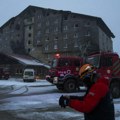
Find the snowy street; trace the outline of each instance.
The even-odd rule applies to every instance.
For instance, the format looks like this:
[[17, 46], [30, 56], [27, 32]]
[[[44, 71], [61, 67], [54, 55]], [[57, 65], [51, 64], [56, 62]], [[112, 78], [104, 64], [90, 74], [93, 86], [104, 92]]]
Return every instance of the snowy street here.
[[[60, 108], [60, 106], [58, 104], [59, 97], [63, 94], [68, 94], [66, 93], [60, 93], [55, 86], [52, 85], [45, 80], [38, 80], [35, 82], [23, 82], [22, 79], [18, 79], [12, 78], [14, 79], [4, 80], [0, 80], [0, 115], [2, 119], [3, 120], [47, 120], [71, 120], [83, 120], [83, 114], [73, 110], [69, 108], [63, 109], [65, 108]], [[120, 120], [120, 99], [114, 99], [115, 107], [116, 120]], [[83, 92], [79, 92], [77, 93], [69, 93], [70, 94], [75, 95], [82, 95], [85, 93]]]

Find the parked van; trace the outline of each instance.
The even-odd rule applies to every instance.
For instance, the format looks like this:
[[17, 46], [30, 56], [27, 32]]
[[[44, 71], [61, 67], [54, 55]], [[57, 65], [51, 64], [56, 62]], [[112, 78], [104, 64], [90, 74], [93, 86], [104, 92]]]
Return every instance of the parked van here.
[[35, 74], [35, 70], [33, 69], [25, 69], [23, 73], [23, 81], [25, 82], [29, 81], [33, 82], [36, 81]]

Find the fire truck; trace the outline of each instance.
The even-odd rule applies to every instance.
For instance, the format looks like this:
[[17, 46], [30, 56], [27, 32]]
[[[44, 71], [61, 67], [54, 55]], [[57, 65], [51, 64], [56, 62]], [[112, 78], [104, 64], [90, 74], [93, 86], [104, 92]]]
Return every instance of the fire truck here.
[[120, 97], [120, 59], [118, 54], [117, 53], [109, 52], [101, 52], [99, 53], [95, 53], [87, 57], [87, 62], [95, 66], [96, 68], [97, 73], [102, 74], [100, 75], [106, 76], [110, 78], [110, 89], [113, 97], [116, 98]]
[[56, 85], [56, 87], [60, 90], [67, 92], [71, 92], [76, 91], [76, 89], [80, 86], [78, 85], [82, 83], [81, 82], [78, 78], [79, 69], [83, 63], [83, 59], [79, 57], [75, 57], [71, 56], [73, 57], [68, 56], [70, 57], [64, 56], [60, 56], [57, 54], [55, 58], [52, 60], [51, 65], [51, 69], [49, 71], [48, 75], [46, 75], [46, 80], [50, 82], [55, 85]]
[[86, 59], [81, 58], [69, 57], [58, 57], [54, 59], [53, 60], [51, 66], [51, 70], [50, 68], [49, 73], [46, 78], [47, 80], [56, 85], [59, 90], [62, 90], [68, 92], [72, 92], [76, 90], [82, 83], [79, 78], [78, 75], [79, 68], [85, 63], [87, 63], [91, 64], [96, 68], [96, 72], [103, 76], [106, 76], [110, 78], [110, 89], [113, 97], [116, 98], [120, 97], [120, 59], [118, 54], [117, 53], [109, 52], [99, 52], [90, 55], [86, 57]]

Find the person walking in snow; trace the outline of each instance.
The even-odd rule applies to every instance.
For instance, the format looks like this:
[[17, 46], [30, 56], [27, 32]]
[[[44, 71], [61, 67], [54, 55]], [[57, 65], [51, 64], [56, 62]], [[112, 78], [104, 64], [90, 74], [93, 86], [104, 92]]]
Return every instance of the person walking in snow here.
[[92, 65], [88, 64], [86, 64], [81, 67], [79, 72], [80, 78], [83, 82], [87, 88], [86, 94], [82, 97], [78, 96], [64, 96], [62, 95], [59, 99], [59, 104], [60, 106], [66, 108], [64, 107], [68, 106], [80, 112], [83, 112], [85, 120], [115, 120], [114, 109], [113, 99], [112, 99], [109, 88], [109, 79], [105, 77], [101, 76], [97, 76], [99, 75], [95, 72], [95, 68]]

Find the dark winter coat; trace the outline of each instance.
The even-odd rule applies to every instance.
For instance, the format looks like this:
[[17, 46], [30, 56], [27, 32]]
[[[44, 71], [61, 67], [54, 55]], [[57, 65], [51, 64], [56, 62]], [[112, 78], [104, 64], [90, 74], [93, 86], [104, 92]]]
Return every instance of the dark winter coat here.
[[109, 89], [108, 80], [103, 77], [104, 78], [99, 78], [96, 82], [96, 83], [92, 85], [88, 92], [83, 99], [84, 100], [76, 99], [70, 99], [69, 105], [70, 107], [75, 109], [76, 110], [84, 113], [85, 119], [86, 120], [115, 120], [114, 113], [114, 105], [112, 99], [110, 95]]

